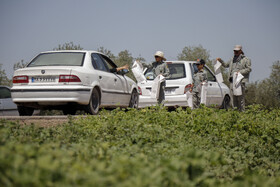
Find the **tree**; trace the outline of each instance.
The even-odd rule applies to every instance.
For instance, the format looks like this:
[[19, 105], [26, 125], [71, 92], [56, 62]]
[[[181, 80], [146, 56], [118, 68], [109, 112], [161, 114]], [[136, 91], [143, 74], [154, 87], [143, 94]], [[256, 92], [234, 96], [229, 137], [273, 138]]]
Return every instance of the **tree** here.
[[2, 85], [11, 86], [12, 82], [7, 76], [5, 71], [6, 70], [2, 69], [2, 64], [0, 64], [0, 85]]
[[109, 57], [109, 58], [115, 62], [116, 58], [116, 56], [109, 50], [103, 47], [99, 47], [97, 50], [97, 51], [102, 53]]
[[[102, 53], [109, 57], [118, 67], [123, 66], [127, 64], [131, 67], [130, 68], [132, 67], [134, 59], [135, 60], [137, 60], [143, 63], [145, 60], [140, 54], [139, 57], [135, 58], [133, 58], [131, 54], [128, 50], [120, 51], [116, 57], [110, 50], [109, 50], [103, 47], [99, 47], [97, 50], [97, 51]], [[126, 75], [134, 80], [136, 80], [132, 72], [131, 71], [127, 74]]]
[[280, 61], [275, 61], [277, 62], [274, 62], [271, 68], [272, 70], [269, 78], [262, 80], [263, 81], [248, 84], [246, 92], [246, 103], [249, 104], [261, 104], [269, 108], [272, 107], [279, 107], [280, 105]]
[[[215, 73], [214, 70], [214, 65], [216, 62], [216, 60], [210, 60], [210, 54], [209, 50], [205, 49], [202, 45], [197, 45], [199, 46], [187, 46], [183, 48], [182, 52], [178, 54], [177, 58], [179, 59], [177, 60], [192, 61], [196, 61], [197, 59], [201, 59], [205, 60], [207, 66]], [[225, 68], [221, 67], [221, 71], [223, 76], [224, 83], [228, 86], [230, 85], [227, 75], [227, 71]]]
[[137, 56], [134, 60], [138, 61], [142, 63], [145, 63], [146, 62], [145, 58], [141, 57], [141, 56], [140, 54], [138, 58]]
[[195, 61], [198, 59], [204, 59], [206, 63], [211, 63], [210, 56], [210, 52], [204, 48], [202, 47], [204, 46], [201, 45], [197, 46], [187, 46], [183, 48], [182, 52], [178, 54], [177, 59], [178, 57], [178, 60]]
[[269, 79], [265, 80], [264, 79], [265, 88], [261, 87], [259, 87], [259, 90], [261, 90], [265, 89], [267, 93], [266, 92], [266, 96], [269, 97], [265, 100], [263, 100], [261, 101], [265, 103], [264, 105], [271, 107], [280, 107], [280, 62], [279, 60], [275, 62], [274, 62], [271, 68], [272, 70]]
[[127, 65], [131, 66], [133, 62], [133, 58], [131, 54], [130, 54], [128, 50], [124, 50], [124, 51], [119, 52], [118, 56], [115, 62], [118, 66], [122, 66], [126, 64], [129, 64]]
[[72, 42], [70, 42], [63, 44], [64, 45], [59, 44], [58, 48], [54, 48], [53, 50], [83, 50], [82, 46], [81, 48], [80, 45], [76, 45]]
[[179, 59], [177, 60], [192, 61], [196, 61], [198, 59], [203, 59], [206, 63], [206, 64], [210, 69], [214, 70], [212, 62], [210, 59], [210, 52], [201, 45], [197, 45], [199, 46], [187, 46], [183, 48], [182, 52], [178, 54], [177, 58]]
[[[133, 59], [134, 59], [131, 54], [130, 54], [128, 50], [124, 50], [124, 51], [119, 52], [117, 57], [116, 58], [115, 62], [118, 67], [128, 64], [130, 67], [131, 68], [133, 63]], [[129, 77], [134, 80], [136, 80], [132, 72], [131, 71], [126, 75]]]
[[15, 70], [23, 68], [27, 65], [28, 62], [24, 62], [24, 60], [22, 60], [20, 61], [15, 64], [14, 65], [13, 69]]

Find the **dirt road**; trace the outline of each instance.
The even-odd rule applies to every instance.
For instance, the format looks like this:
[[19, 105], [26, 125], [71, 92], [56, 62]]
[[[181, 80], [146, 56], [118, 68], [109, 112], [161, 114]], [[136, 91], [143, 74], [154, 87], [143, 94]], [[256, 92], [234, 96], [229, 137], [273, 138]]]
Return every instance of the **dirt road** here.
[[[65, 123], [66, 123], [69, 121], [69, 117], [67, 116], [0, 116], [0, 120], [17, 121], [21, 123], [21, 124], [25, 124], [28, 125], [33, 123], [34, 124], [42, 126], [50, 126], [59, 125]], [[72, 117], [75, 119], [75, 116]]]

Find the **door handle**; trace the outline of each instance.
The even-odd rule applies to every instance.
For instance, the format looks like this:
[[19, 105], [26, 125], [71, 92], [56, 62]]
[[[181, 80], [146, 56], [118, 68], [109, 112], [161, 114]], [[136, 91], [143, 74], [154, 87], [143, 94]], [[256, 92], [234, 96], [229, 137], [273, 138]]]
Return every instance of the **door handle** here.
[[211, 82], [209, 85], [212, 86]]
[[99, 79], [102, 79], [102, 76], [99, 76]]

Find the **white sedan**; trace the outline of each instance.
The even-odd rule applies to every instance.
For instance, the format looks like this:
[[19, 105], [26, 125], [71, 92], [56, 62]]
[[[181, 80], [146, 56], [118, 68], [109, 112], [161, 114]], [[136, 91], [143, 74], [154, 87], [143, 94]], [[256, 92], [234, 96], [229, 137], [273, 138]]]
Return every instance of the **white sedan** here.
[[[169, 61], [167, 62], [171, 77], [166, 79], [165, 96], [165, 101], [164, 105], [168, 107], [175, 107], [179, 106], [184, 107], [188, 107], [187, 98], [187, 92], [190, 88], [193, 81], [194, 69], [193, 67], [194, 61]], [[230, 104], [230, 91], [228, 87], [223, 83], [218, 83], [215, 76], [209, 68], [206, 65], [204, 69], [207, 73], [208, 79], [208, 86], [206, 100], [206, 105], [209, 106], [215, 105], [221, 108], [229, 108]], [[151, 98], [151, 91], [154, 78], [155, 78], [153, 74], [152, 69], [147, 69], [143, 71], [147, 81], [147, 82], [138, 83], [139, 97], [139, 108], [156, 105], [158, 100]]]
[[64, 114], [75, 114], [78, 109], [83, 110], [91, 114], [97, 114], [101, 106], [110, 108], [121, 107], [125, 107], [138, 108], [138, 93], [136, 83], [128, 77], [123, 74], [128, 73], [124, 70], [116, 72], [117, 65], [104, 54], [95, 51], [75, 50], [66, 50], [64, 51], [51, 51], [41, 53], [37, 56], [24, 68], [14, 71], [13, 86], [11, 90], [13, 101], [17, 104], [20, 115], [32, 115], [34, 109], [62, 109]]

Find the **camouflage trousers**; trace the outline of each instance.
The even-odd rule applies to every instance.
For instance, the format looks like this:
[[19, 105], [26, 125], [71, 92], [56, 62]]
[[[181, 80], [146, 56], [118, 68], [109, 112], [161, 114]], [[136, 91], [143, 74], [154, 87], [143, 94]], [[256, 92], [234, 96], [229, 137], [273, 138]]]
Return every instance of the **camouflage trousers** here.
[[194, 110], [195, 108], [199, 108], [201, 100], [201, 94], [198, 92], [194, 92], [193, 95], [193, 106]]
[[164, 93], [166, 82], [165, 81], [160, 84], [159, 97], [157, 100], [158, 102], [158, 104], [164, 104], [165, 98], [165, 91]]
[[241, 85], [242, 91], [242, 95], [238, 96], [233, 95], [233, 84], [231, 82], [230, 86], [230, 89], [231, 95], [233, 99], [232, 100], [232, 105], [233, 107], [238, 109], [238, 110], [243, 112], [244, 110], [245, 112], [245, 83], [242, 83]]

